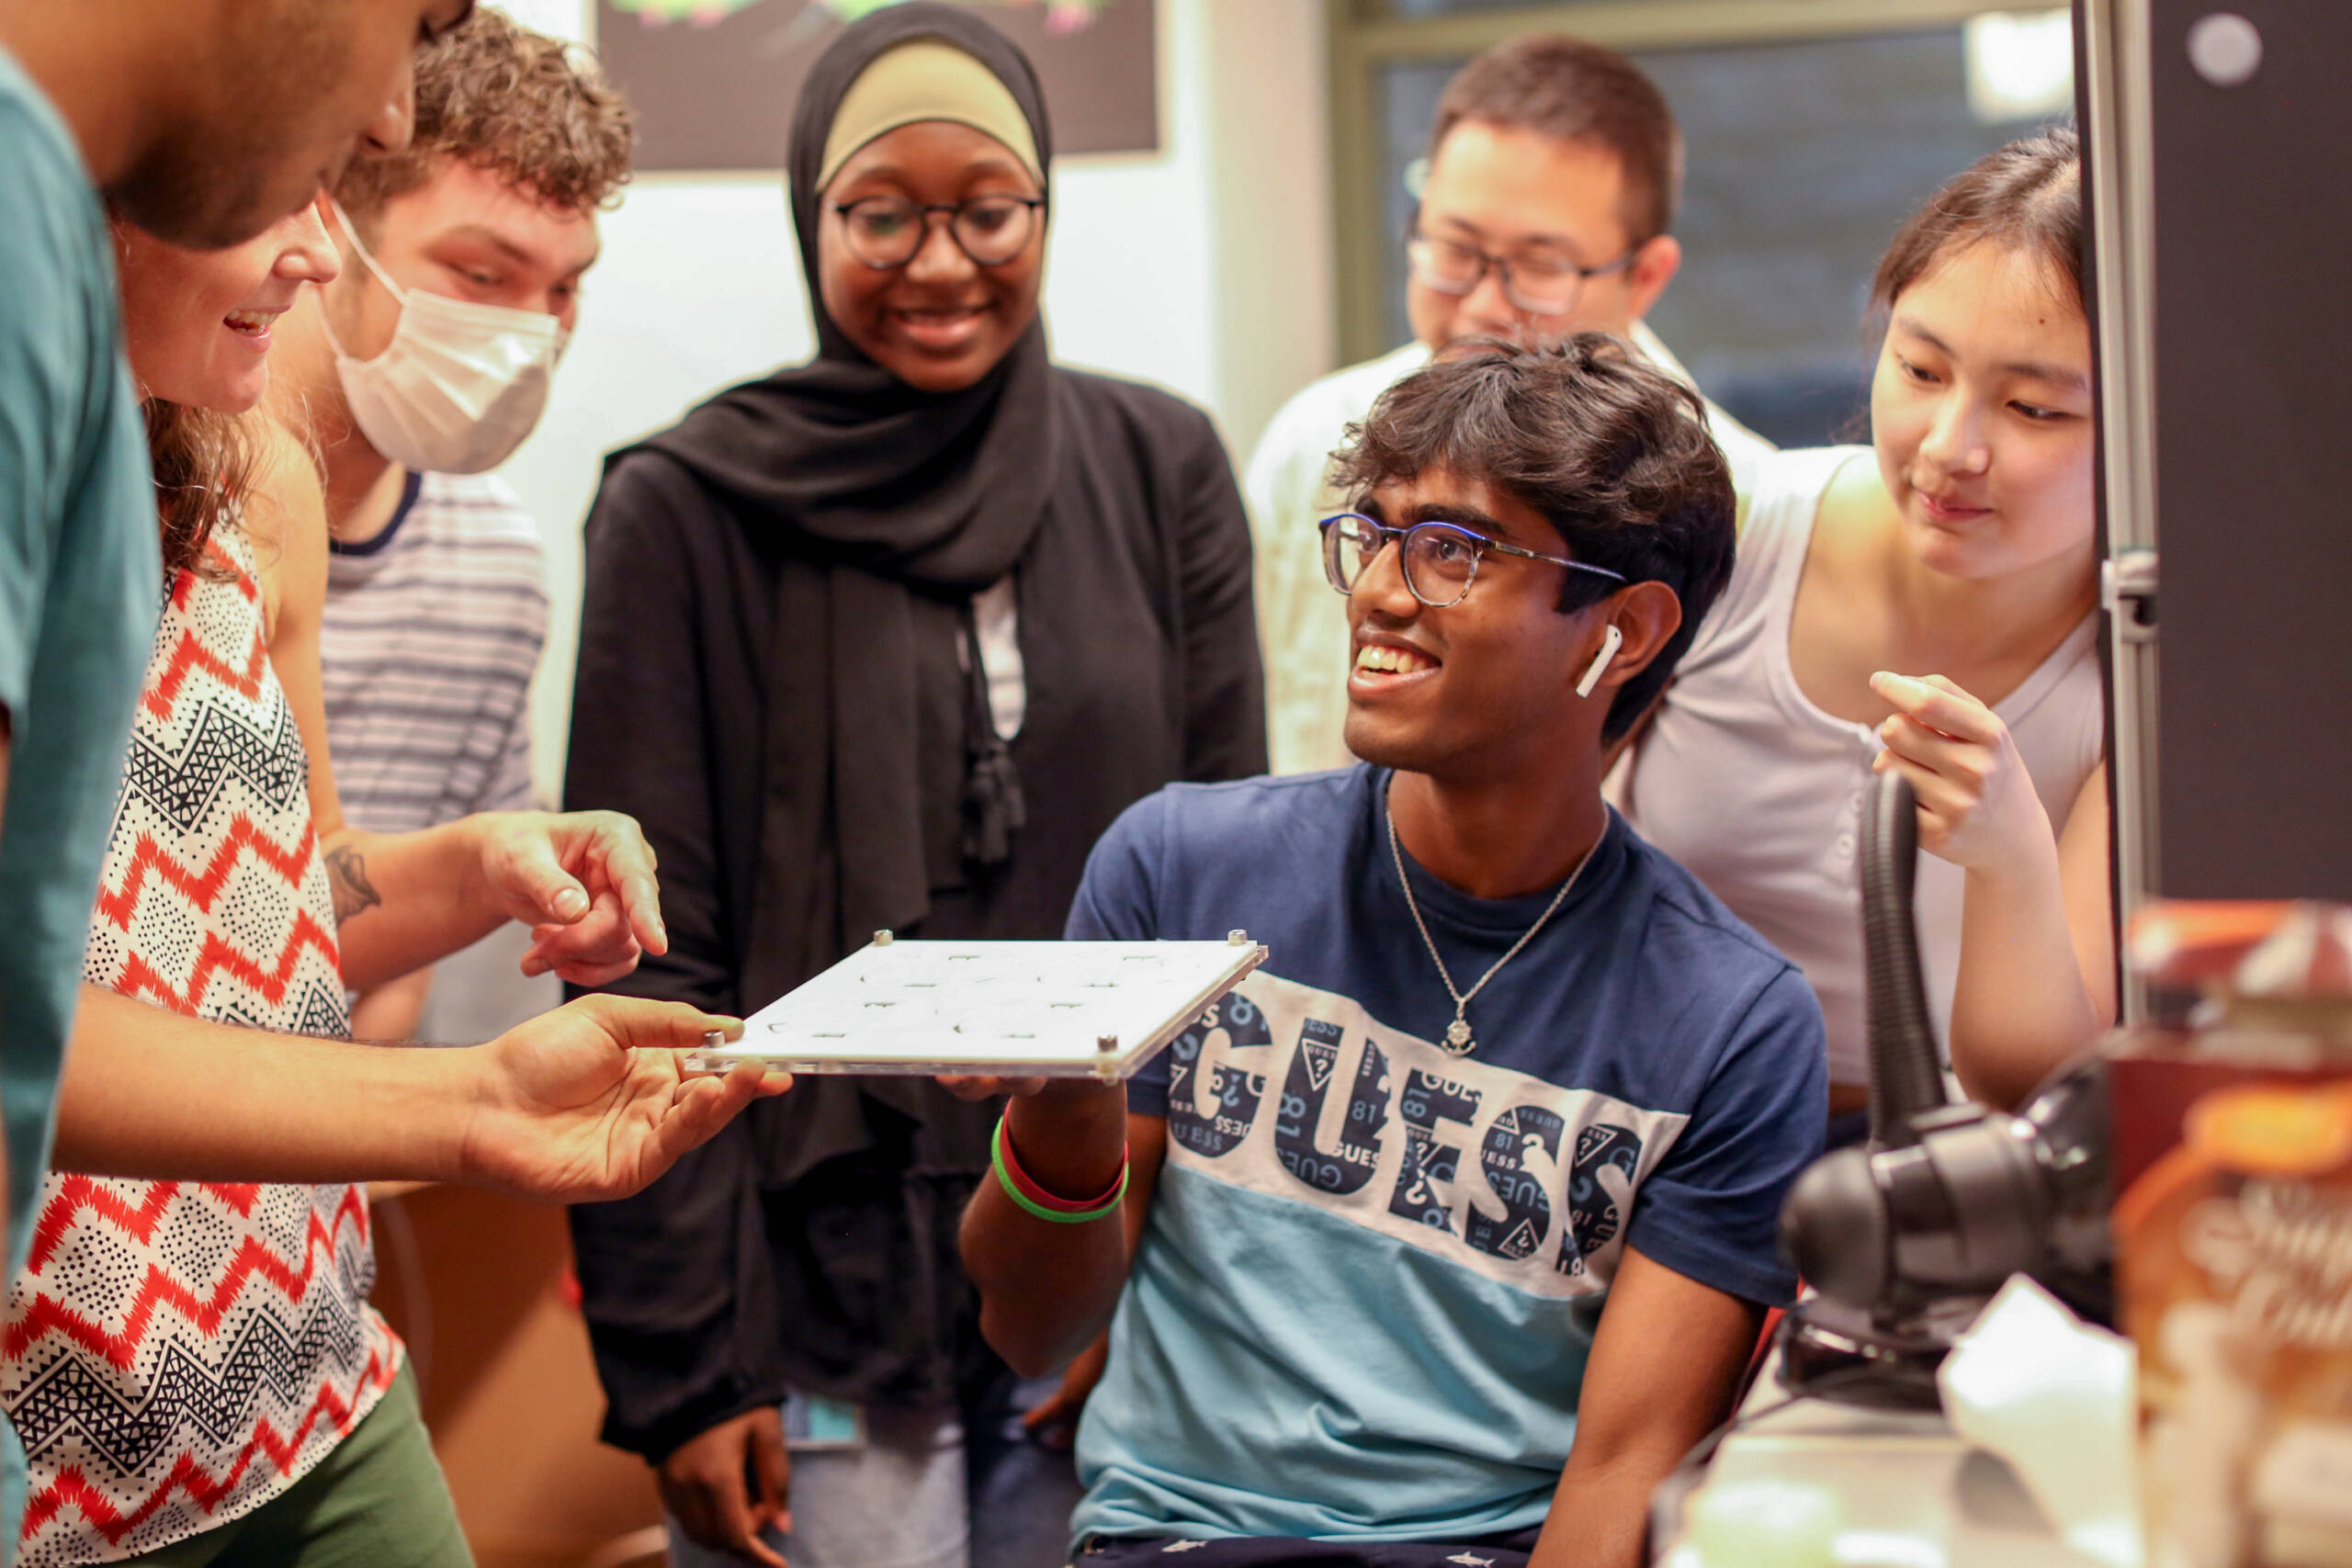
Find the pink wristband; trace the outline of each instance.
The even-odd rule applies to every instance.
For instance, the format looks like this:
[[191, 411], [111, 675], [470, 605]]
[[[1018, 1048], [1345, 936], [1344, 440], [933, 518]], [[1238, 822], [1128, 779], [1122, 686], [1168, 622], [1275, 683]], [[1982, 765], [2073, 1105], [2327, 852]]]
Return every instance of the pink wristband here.
[[1129, 1155], [1124, 1144], [1119, 1175], [1104, 1192], [1090, 1199], [1071, 1200], [1058, 1196], [1043, 1188], [1020, 1167], [1005, 1130], [1005, 1119], [1001, 1117], [992, 1140], [995, 1170], [1007, 1193], [1022, 1207], [1038, 1217], [1080, 1224], [1115, 1212], [1124, 1195], [1129, 1174]]

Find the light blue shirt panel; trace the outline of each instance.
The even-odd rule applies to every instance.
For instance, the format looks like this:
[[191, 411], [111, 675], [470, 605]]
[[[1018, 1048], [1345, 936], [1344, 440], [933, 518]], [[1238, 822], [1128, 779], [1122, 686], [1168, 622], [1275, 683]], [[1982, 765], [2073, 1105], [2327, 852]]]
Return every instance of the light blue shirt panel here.
[[[1431, 1251], [1376, 1236], [1313, 1205], [1272, 1198], [1172, 1164], [1165, 1169], [1114, 1330], [1111, 1360], [1080, 1428], [1078, 1461], [1087, 1495], [1072, 1520], [1076, 1535], [1295, 1536], [1338, 1539], [1471, 1539], [1524, 1529], [1544, 1519], [1575, 1434], [1577, 1397], [1603, 1295], [1542, 1297], [1484, 1278]], [[1300, 1258], [1320, 1257], [1329, 1268], [1300, 1268]]]

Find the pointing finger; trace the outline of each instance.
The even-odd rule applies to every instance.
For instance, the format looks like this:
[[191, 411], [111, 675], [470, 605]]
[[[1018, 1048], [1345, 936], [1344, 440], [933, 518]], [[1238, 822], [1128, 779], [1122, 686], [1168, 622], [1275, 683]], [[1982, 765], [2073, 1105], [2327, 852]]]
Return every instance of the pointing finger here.
[[616, 893], [638, 940], [650, 953], [659, 955], [668, 951], [666, 930], [662, 919], [654, 853], [636, 821], [616, 816], [598, 834], [602, 873], [607, 885]]
[[1981, 702], [1956, 687], [1946, 689], [1921, 679], [1880, 671], [1871, 676], [1870, 683], [1873, 692], [1901, 713], [1934, 729], [1959, 739], [1989, 743], [1997, 739], [2001, 723]]

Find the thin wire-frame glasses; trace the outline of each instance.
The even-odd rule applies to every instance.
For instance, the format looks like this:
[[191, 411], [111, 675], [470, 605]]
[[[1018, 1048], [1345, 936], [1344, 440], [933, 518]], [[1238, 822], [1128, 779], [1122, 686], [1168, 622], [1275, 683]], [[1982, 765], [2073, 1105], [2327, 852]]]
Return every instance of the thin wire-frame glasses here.
[[859, 263], [876, 271], [904, 266], [915, 257], [927, 239], [933, 213], [948, 213], [950, 237], [970, 260], [981, 266], [1001, 265], [1016, 258], [1030, 243], [1045, 201], [1041, 199], [992, 194], [953, 204], [918, 204], [899, 197], [872, 196], [832, 207], [842, 220], [847, 251]]
[[1588, 267], [1560, 256], [1525, 255], [1515, 258], [1496, 255], [1452, 239], [1428, 234], [1416, 227], [1407, 234], [1407, 256], [1413, 277], [1426, 287], [1453, 297], [1464, 297], [1475, 291], [1490, 268], [1499, 271], [1505, 298], [1514, 309], [1531, 315], [1560, 315], [1574, 311], [1589, 279], [1625, 270], [1640, 252], [1638, 244], [1612, 261]]
[[1526, 549], [1447, 522], [1427, 521], [1400, 527], [1388, 525], [1359, 513], [1340, 513], [1320, 521], [1327, 579], [1337, 592], [1347, 595], [1392, 538], [1400, 542], [1404, 581], [1417, 601], [1430, 608], [1446, 608], [1462, 603], [1475, 581], [1481, 558], [1490, 552], [1553, 564], [1624, 584], [1624, 574], [1601, 567]]

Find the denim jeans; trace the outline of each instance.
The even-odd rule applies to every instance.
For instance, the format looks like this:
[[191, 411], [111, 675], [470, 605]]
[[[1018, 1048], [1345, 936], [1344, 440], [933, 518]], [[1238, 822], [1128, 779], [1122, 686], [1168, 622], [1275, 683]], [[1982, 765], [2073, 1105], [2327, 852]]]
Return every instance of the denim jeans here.
[[[1068, 1522], [1080, 1495], [1072, 1459], [1029, 1441], [1020, 1427], [1020, 1412], [1054, 1391], [1057, 1379], [1006, 1386], [1003, 1394], [966, 1409], [865, 1409], [862, 1444], [814, 1446], [791, 1441], [790, 1535], [770, 1531], [766, 1540], [795, 1568], [1060, 1568], [1067, 1561]], [[673, 1519], [670, 1523], [673, 1568], [740, 1568], [745, 1559], [691, 1542]], [[785, 1406], [786, 1433], [808, 1429], [807, 1406]]]
[[1524, 1568], [1537, 1531], [1531, 1529], [1495, 1542], [1335, 1542], [1289, 1539], [1227, 1538], [1207, 1540], [1174, 1539], [1097, 1539], [1088, 1543], [1071, 1568], [1140, 1568], [1172, 1557], [1187, 1568]]

